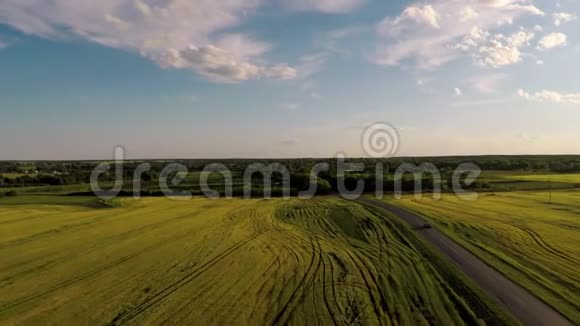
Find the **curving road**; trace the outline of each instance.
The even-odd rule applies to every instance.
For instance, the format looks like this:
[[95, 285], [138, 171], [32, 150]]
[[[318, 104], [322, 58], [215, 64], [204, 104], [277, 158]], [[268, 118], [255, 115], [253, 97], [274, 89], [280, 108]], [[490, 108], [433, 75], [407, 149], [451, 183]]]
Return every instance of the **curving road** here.
[[502, 304], [511, 314], [525, 325], [534, 326], [548, 326], [571, 325], [573, 324], [545, 303], [486, 264], [470, 252], [434, 228], [426, 229], [421, 227], [426, 223], [424, 219], [411, 211], [379, 201], [361, 197], [360, 201], [389, 211], [405, 221], [413, 227], [417, 229], [417, 233], [423, 237], [433, 246], [439, 250], [460, 268], [465, 274], [476, 282], [483, 290]]

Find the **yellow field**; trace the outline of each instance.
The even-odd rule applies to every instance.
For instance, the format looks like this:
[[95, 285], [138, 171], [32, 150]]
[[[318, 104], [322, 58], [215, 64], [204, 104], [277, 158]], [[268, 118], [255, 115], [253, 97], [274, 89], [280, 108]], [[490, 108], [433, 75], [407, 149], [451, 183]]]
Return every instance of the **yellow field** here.
[[258, 325], [273, 324], [448, 325], [475, 324], [485, 320], [491, 324], [512, 322], [507, 316], [418, 239], [411, 230], [398, 222], [354, 203], [332, 198], [305, 200], [207, 200], [174, 201], [158, 198], [148, 198], [138, 201], [124, 200], [119, 208], [96, 208], [79, 203], [49, 204], [45, 197], [43, 204], [24, 204], [0, 201], [0, 325], [87, 325], [156, 324], [181, 325], [191, 324]]
[[534, 192], [508, 192], [480, 194], [479, 200], [467, 201], [453, 195], [443, 195], [442, 199], [437, 201], [427, 197], [417, 201], [411, 196], [405, 197], [400, 201], [389, 199], [392, 203], [412, 209], [427, 217], [448, 235], [479, 256], [489, 264], [505, 274], [560, 311], [571, 320], [580, 321], [580, 191], [552, 191], [552, 202], [548, 191]]

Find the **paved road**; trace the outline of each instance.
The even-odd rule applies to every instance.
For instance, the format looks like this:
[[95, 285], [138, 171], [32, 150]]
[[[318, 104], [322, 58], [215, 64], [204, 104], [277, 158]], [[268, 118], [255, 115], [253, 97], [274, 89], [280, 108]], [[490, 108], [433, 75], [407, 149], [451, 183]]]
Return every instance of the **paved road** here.
[[359, 201], [387, 210], [396, 215], [408, 223], [413, 227], [417, 227], [417, 232], [435, 247], [441, 251], [463, 271], [466, 275], [474, 280], [484, 291], [504, 305], [508, 311], [525, 325], [534, 326], [548, 326], [571, 325], [573, 324], [549, 306], [486, 264], [470, 252], [434, 228], [428, 229], [420, 228], [426, 223], [423, 219], [413, 212], [375, 200], [363, 198]]

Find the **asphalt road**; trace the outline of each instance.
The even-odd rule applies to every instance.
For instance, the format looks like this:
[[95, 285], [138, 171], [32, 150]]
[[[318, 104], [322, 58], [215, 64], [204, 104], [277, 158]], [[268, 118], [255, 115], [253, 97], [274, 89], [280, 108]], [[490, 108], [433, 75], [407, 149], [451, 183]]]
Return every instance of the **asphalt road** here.
[[487, 265], [473, 254], [434, 228], [426, 229], [421, 227], [427, 222], [414, 212], [378, 201], [364, 198], [359, 201], [387, 210], [408, 223], [433, 246], [438, 249], [460, 268], [466, 275], [472, 279], [486, 292], [498, 301], [517, 319], [525, 325], [536, 326], [549, 326], [572, 325], [572, 323], [556, 311], [523, 288], [513, 282], [494, 269]]

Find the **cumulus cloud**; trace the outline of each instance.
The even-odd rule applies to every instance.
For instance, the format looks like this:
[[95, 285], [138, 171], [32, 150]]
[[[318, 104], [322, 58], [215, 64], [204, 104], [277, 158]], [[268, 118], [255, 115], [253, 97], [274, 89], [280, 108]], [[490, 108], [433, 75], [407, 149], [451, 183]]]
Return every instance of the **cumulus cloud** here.
[[575, 15], [568, 13], [562, 12], [558, 12], [560, 13], [554, 13], [552, 16], [554, 21], [554, 25], [557, 26], [561, 26], [559, 25], [575, 20], [577, 17]]
[[521, 31], [508, 36], [501, 34], [494, 35], [491, 39], [483, 40], [481, 41], [485, 41], [479, 44], [479, 50], [474, 53], [473, 55], [477, 63], [484, 66], [497, 67], [517, 63], [522, 60], [522, 56], [520, 48], [525, 45], [529, 45], [529, 43], [535, 36], [533, 33]]
[[575, 93], [565, 94], [554, 91], [547, 90], [543, 90], [534, 93], [530, 93], [522, 89], [517, 90], [517, 95], [527, 100], [542, 102], [548, 102], [560, 104], [575, 104], [580, 105], [580, 93]]
[[349, 12], [359, 7], [364, 4], [367, 0], [284, 0], [284, 4], [288, 7], [295, 10], [304, 11], [315, 11], [332, 14]]
[[476, 19], [480, 16], [479, 15], [471, 6], [465, 6], [459, 13], [459, 17], [461, 22], [465, 22]]
[[78, 37], [110, 47], [136, 52], [164, 66], [185, 69], [191, 69], [214, 80], [233, 82], [252, 79], [267, 78], [291, 78], [296, 75], [296, 70], [284, 64], [266, 65], [261, 57], [270, 46], [262, 42], [257, 42], [246, 36], [234, 34], [223, 36], [224, 31], [240, 24], [244, 13], [259, 6], [263, 0], [198, 0], [194, 1], [184, 0], [165, 1], [127, 0], [79, 1], [59, 0], [49, 1], [41, 0], [3, 0], [0, 15], [0, 23], [4, 23], [25, 33], [51, 39], [64, 39]]
[[477, 63], [496, 67], [521, 61], [520, 48], [528, 43], [534, 34], [523, 31], [506, 36], [495, 32], [496, 29], [513, 24], [515, 20], [524, 16], [545, 14], [528, 0], [504, 0], [466, 1], [434, 0], [429, 5], [415, 4], [408, 7], [398, 16], [386, 18], [377, 25], [377, 33], [381, 39], [374, 54], [371, 58], [374, 63], [390, 66], [400, 65], [408, 61], [412, 61], [422, 68], [431, 69], [452, 61], [466, 54], [475, 56]]
[[462, 94], [462, 93], [461, 89], [457, 88], [454, 88], [454, 95], [457, 96], [461, 96]]
[[567, 44], [567, 37], [565, 34], [561, 33], [552, 33], [543, 37], [538, 43], [538, 48], [544, 50], [564, 46]]
[[430, 5], [426, 5], [421, 7], [411, 6], [406, 8], [401, 15], [395, 18], [385, 18], [377, 27], [378, 33], [385, 35], [397, 35], [416, 26], [423, 26], [436, 29], [440, 28], [439, 22], [440, 14]]

